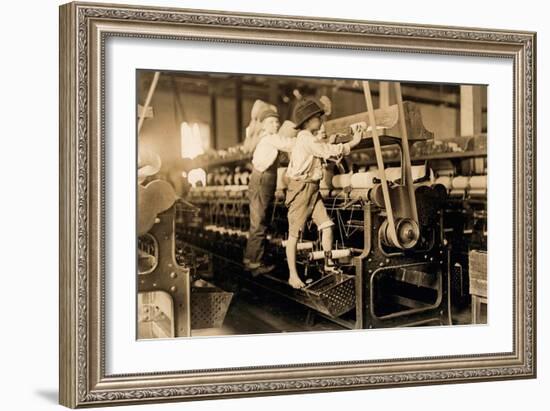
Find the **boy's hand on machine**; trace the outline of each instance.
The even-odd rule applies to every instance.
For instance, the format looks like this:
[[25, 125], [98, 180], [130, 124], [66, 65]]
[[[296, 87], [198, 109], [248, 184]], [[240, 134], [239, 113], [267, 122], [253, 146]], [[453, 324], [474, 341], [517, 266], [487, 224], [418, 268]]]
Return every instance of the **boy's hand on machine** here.
[[364, 132], [367, 128], [366, 122], [359, 122], [351, 125], [350, 127], [353, 134], [353, 138], [352, 139], [349, 143], [352, 148], [356, 146], [361, 142], [363, 135]]
[[356, 134], [357, 132], [361, 132], [367, 130], [367, 126], [366, 122], [362, 121], [363, 122], [359, 122], [351, 124], [350, 127], [352, 134]]

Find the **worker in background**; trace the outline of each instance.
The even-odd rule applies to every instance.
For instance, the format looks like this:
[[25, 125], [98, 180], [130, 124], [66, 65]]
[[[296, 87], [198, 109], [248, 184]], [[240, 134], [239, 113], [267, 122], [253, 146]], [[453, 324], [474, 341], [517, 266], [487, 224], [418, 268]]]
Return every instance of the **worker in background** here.
[[262, 122], [261, 117], [265, 112], [269, 110], [277, 112], [277, 107], [258, 99], [254, 103], [251, 110], [251, 120], [245, 131], [245, 140], [243, 144], [243, 150], [248, 153], [253, 153], [262, 136], [265, 132], [262, 127]]
[[257, 115], [261, 125], [261, 136], [254, 150], [252, 160], [253, 170], [250, 178], [248, 191], [249, 201], [250, 228], [243, 260], [246, 270], [250, 271], [254, 276], [264, 274], [273, 270], [274, 265], [268, 264], [264, 261], [264, 252], [266, 233], [266, 219], [267, 209], [274, 197], [277, 179], [278, 157], [279, 151], [286, 152], [291, 152], [295, 142], [295, 138], [278, 134], [280, 124], [278, 112], [271, 106], [267, 106]]
[[[319, 183], [323, 176], [323, 167], [322, 160], [337, 159], [350, 153], [351, 149], [361, 141], [363, 128], [367, 128], [364, 123], [352, 125], [353, 137], [350, 142], [343, 144], [333, 144], [326, 141], [322, 117], [325, 113], [324, 109], [314, 100], [301, 100], [294, 109], [294, 120], [299, 131], [287, 171], [287, 175], [290, 179], [285, 203], [288, 208], [289, 237], [286, 246], [286, 252], [289, 271], [289, 284], [294, 288], [303, 288], [304, 284], [298, 275], [296, 265], [296, 250], [300, 233], [310, 215], [321, 234], [323, 251], [331, 251], [333, 238], [332, 228], [334, 224], [328, 215], [319, 192]], [[332, 272], [336, 270], [332, 261], [328, 260], [324, 272]]]

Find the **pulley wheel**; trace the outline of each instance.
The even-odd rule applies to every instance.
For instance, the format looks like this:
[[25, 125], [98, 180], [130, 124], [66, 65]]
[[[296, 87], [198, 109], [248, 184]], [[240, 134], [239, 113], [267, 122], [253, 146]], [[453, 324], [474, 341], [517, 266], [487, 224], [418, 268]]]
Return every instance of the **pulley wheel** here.
[[395, 244], [389, 233], [389, 225], [387, 220], [384, 221], [380, 227], [381, 239], [385, 245], [402, 249], [411, 249], [416, 245], [420, 237], [420, 232], [418, 224], [413, 220], [409, 218], [403, 218], [396, 221], [396, 232], [398, 244]]

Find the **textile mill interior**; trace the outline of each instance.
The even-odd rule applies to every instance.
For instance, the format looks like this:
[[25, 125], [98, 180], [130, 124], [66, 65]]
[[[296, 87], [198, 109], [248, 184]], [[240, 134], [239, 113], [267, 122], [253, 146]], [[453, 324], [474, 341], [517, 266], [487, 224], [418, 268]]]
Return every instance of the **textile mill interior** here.
[[137, 81], [137, 263], [138, 339], [363, 329], [422, 326], [487, 324], [487, 87], [483, 85], [442, 84], [390, 81], [138, 70]]

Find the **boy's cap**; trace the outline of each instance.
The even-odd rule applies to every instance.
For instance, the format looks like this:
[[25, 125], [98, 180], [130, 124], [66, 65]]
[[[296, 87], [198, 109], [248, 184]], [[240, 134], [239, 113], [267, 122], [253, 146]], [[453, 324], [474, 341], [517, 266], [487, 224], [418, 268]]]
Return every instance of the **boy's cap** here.
[[323, 115], [325, 112], [323, 108], [314, 100], [300, 100], [295, 107], [293, 113], [294, 121], [296, 124], [296, 128], [301, 128], [304, 123], [311, 118], [317, 115]]
[[268, 108], [260, 112], [258, 118], [260, 122], [263, 122], [266, 118], [273, 117], [279, 118], [280, 117], [278, 113], [274, 110], [270, 108]]

